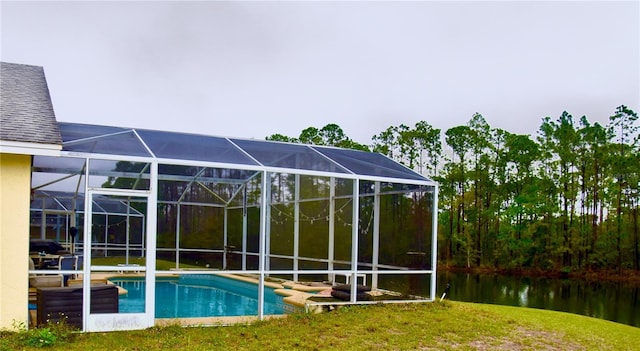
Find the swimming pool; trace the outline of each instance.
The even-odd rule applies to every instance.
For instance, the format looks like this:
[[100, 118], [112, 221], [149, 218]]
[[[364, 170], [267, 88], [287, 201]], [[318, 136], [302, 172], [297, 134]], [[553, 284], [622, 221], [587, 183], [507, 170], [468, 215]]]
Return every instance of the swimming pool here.
[[[258, 285], [234, 279], [212, 275], [184, 275], [179, 277], [163, 278], [156, 278], [155, 318], [180, 318], [258, 315]], [[119, 312], [124, 313], [144, 312], [145, 281], [140, 278], [111, 278], [111, 282], [122, 287], [129, 292], [125, 295], [121, 295], [119, 299]], [[276, 294], [272, 288], [265, 287], [264, 314], [285, 314], [287, 309], [282, 297]]]

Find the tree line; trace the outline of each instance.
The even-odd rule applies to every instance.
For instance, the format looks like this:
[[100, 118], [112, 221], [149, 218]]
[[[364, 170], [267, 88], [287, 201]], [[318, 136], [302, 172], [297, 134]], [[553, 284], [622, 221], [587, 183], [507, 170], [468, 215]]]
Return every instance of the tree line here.
[[640, 270], [640, 251], [638, 214], [640, 195], [640, 128], [637, 112], [623, 105], [617, 108], [606, 125], [590, 122], [586, 116], [576, 119], [565, 110], [557, 119], [544, 117], [535, 135], [516, 134], [490, 126], [481, 114], [475, 113], [466, 124], [450, 128], [443, 132], [422, 120], [412, 127], [405, 125], [392, 126], [372, 137], [371, 145], [360, 144], [349, 138], [337, 124], [329, 124], [319, 129], [314, 127], [305, 128], [298, 138], [275, 134], [265, 139], [272, 140], [334, 146], [382, 153], [439, 183], [439, 259], [442, 264], [467, 267], [486, 267], [502, 269], [535, 268], [550, 271], [593, 270]]

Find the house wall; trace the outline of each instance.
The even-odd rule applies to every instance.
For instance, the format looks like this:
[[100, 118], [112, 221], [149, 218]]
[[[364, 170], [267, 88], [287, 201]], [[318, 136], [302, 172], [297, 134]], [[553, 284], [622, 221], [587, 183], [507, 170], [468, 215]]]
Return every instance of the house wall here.
[[30, 185], [31, 169], [31, 156], [2, 153], [0, 157], [0, 329], [12, 329], [14, 324], [22, 322], [27, 326], [28, 314], [28, 266], [29, 232]]

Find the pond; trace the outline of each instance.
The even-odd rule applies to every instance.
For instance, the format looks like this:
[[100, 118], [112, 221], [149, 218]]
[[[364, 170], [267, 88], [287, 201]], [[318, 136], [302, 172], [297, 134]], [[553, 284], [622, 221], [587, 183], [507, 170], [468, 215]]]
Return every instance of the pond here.
[[633, 326], [640, 327], [640, 287], [631, 283], [602, 281], [596, 282], [590, 282], [583, 280], [523, 277], [486, 274], [475, 274], [444, 272], [439, 271], [438, 276], [438, 300], [449, 282], [451, 286], [447, 298], [456, 301], [472, 302], [527, 307], [569, 312], [608, 320]]

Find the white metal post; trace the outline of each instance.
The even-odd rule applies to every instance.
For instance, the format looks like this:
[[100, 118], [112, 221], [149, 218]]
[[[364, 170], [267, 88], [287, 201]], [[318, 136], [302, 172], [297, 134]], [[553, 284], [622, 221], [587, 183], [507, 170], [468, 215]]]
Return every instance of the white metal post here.
[[228, 209], [225, 205], [224, 209], [223, 222], [223, 260], [222, 258], [223, 264], [223, 270], [226, 270], [228, 264], [227, 260], [228, 242]]
[[246, 270], [247, 248], [248, 213], [247, 206], [247, 188], [245, 183], [243, 194], [243, 206], [242, 211], [243, 209], [242, 226], [242, 270]]
[[150, 183], [149, 194], [147, 198], [147, 224], [146, 229], [147, 253], [145, 262], [146, 264], [146, 283], [145, 312], [147, 320], [147, 325], [150, 327], [154, 325], [155, 305], [155, 283], [157, 236], [157, 214], [158, 208], [157, 204], [158, 192], [158, 164], [156, 160], [151, 163], [150, 176]]
[[380, 230], [380, 182], [376, 180], [374, 187], [374, 199], [373, 220], [373, 224], [372, 263], [372, 289], [377, 289], [378, 285], [378, 273], [377, 275], [379, 260], [379, 252]]
[[84, 206], [84, 221], [83, 254], [83, 303], [82, 307], [83, 315], [82, 323], [83, 327], [83, 331], [87, 331], [89, 327], [90, 299], [91, 275], [91, 256], [92, 226], [92, 193], [89, 192], [89, 161], [88, 157], [85, 161], [84, 176], [85, 177], [84, 188], [85, 199]]
[[295, 173], [294, 202], [294, 213], [293, 244], [293, 268], [294, 272], [293, 279], [294, 281], [298, 281], [299, 258], [299, 242], [300, 220], [300, 175]]
[[431, 281], [431, 300], [434, 301], [437, 297], [436, 286], [437, 260], [437, 240], [438, 218], [438, 196], [439, 186], [436, 184], [433, 189], [432, 231], [432, 251], [431, 264], [432, 268]]
[[83, 254], [84, 258], [83, 269], [83, 326], [83, 331], [89, 330], [90, 297], [91, 277], [91, 239], [92, 235], [91, 231], [92, 225], [92, 198], [93, 196], [91, 192], [85, 191], [85, 209], [84, 224], [85, 236], [83, 244]]
[[130, 229], [130, 211], [131, 203], [130, 198], [128, 198], [127, 205], [126, 227], [125, 230], [125, 264], [129, 265], [129, 251]]
[[358, 248], [358, 241], [359, 219], [359, 179], [354, 179], [353, 183], [352, 206], [353, 204], [352, 213], [352, 232], [351, 273], [351, 302], [354, 303], [357, 301], [357, 276]]
[[267, 188], [271, 182], [268, 182], [269, 174], [267, 171], [263, 171], [262, 178], [261, 208], [260, 215], [259, 251], [259, 273], [258, 296], [258, 315], [260, 320], [264, 320], [264, 290], [265, 268], [266, 235], [267, 225], [267, 214], [266, 207], [269, 206], [269, 201]]
[[177, 269], [179, 268], [180, 258], [180, 238], [181, 230], [180, 232], [181, 214], [181, 206], [179, 202], [177, 204], [176, 226], [176, 241], [175, 245], [176, 251], [176, 256], [175, 260], [176, 266], [175, 268]]
[[104, 241], [104, 257], [107, 257], [108, 255], [108, 234], [109, 220], [109, 216], [107, 213], [105, 216]]
[[46, 219], [45, 202], [46, 199], [44, 197], [42, 200], [41, 225], [40, 236], [41, 239], [46, 239]]
[[142, 234], [141, 247], [142, 245], [141, 252], [141, 257], [145, 257], [146, 243], [147, 236], [146, 235], [146, 231], [147, 229], [145, 221], [146, 221], [146, 216], [143, 216], [142, 227]]
[[[330, 176], [330, 184], [329, 207], [329, 215], [328, 250], [328, 270], [331, 271], [334, 269], [335, 249], [335, 188], [335, 178]], [[335, 283], [335, 274], [331, 273], [328, 278], [330, 282]]]
[[[271, 224], [271, 173], [268, 173], [268, 178], [267, 186], [265, 190], [267, 200], [265, 204], [264, 211], [265, 220], [264, 227], [264, 261], [264, 270], [269, 272], [270, 268], [270, 256], [271, 258], [270, 249], [270, 242], [271, 238], [270, 234]], [[265, 273], [267, 277], [270, 274]], [[261, 215], [262, 217], [262, 210]]]

